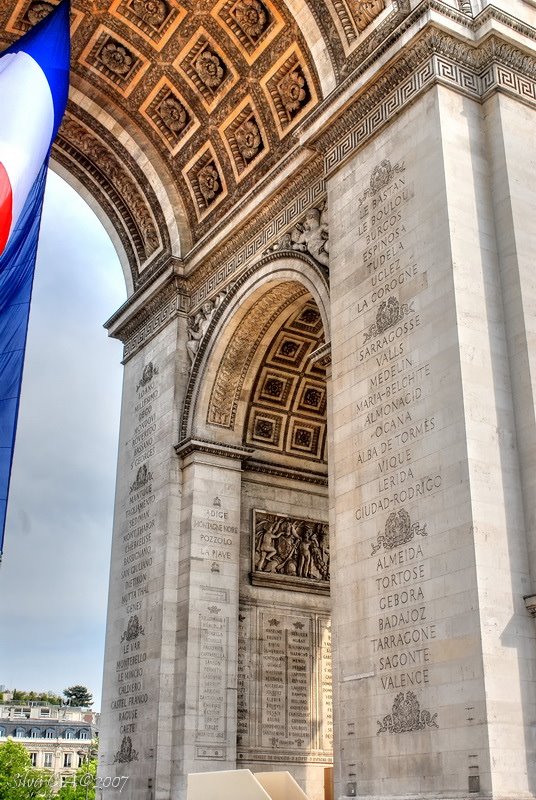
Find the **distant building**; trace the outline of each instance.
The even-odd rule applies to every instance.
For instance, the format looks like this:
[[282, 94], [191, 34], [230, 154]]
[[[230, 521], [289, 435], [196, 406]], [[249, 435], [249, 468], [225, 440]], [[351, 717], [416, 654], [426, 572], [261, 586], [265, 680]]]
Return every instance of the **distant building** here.
[[22, 744], [29, 752], [33, 766], [39, 769], [50, 770], [54, 777], [54, 783], [58, 788], [69, 780], [83, 762], [89, 758], [93, 740], [98, 736], [98, 728], [99, 714], [90, 710], [67, 706], [60, 706], [36, 702], [25, 704], [16, 704], [4, 701], [0, 706], [0, 744], [10, 737]]

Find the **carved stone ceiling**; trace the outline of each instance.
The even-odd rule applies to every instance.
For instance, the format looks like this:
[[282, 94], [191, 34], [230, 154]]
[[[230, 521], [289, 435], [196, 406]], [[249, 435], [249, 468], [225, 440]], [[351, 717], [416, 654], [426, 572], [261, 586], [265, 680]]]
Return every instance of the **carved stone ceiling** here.
[[323, 344], [323, 327], [319, 311], [314, 301], [308, 300], [290, 316], [270, 343], [253, 384], [245, 433], [245, 444], [261, 453], [297, 458], [314, 468], [326, 461], [326, 369], [310, 359], [310, 355]]
[[[384, 8], [384, 0], [185, 0], [72, 0], [73, 71], [69, 110], [54, 151], [54, 158], [94, 197], [118, 233], [136, 280], [143, 268], [164, 255], [182, 255], [298, 144], [291, 133], [337, 83], [344, 60], [360, 31]], [[59, 0], [4, 0], [0, 5], [0, 45], [9, 44], [49, 12]]]

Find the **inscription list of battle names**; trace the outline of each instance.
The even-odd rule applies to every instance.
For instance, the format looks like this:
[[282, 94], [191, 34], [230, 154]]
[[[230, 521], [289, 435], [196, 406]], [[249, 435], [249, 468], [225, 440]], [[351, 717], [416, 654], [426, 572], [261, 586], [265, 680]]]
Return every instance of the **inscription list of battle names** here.
[[205, 587], [203, 596], [207, 602], [207, 613], [200, 612], [198, 618], [199, 638], [198, 690], [195, 741], [195, 759], [224, 761], [227, 757], [228, 679], [228, 666], [230, 654], [229, 639], [230, 616], [228, 609], [228, 591], [225, 587], [217, 588], [218, 575], [225, 569], [225, 564], [237, 567], [238, 557], [238, 527], [229, 510], [225, 508], [221, 499], [216, 495], [210, 505], [198, 506], [196, 515], [192, 519], [192, 555], [205, 563], [211, 574], [211, 587]]
[[121, 532], [123, 555], [120, 575], [121, 585], [121, 606], [129, 622], [121, 637], [120, 646], [121, 652], [116, 664], [117, 695], [111, 700], [111, 707], [117, 714], [119, 731], [122, 737], [122, 754], [116, 760], [136, 760], [136, 752], [129, 746], [125, 746], [125, 742], [131, 743], [131, 737], [139, 733], [141, 709], [149, 702], [149, 695], [145, 686], [144, 673], [147, 656], [145, 645], [145, 631], [142, 623], [147, 611], [148, 583], [153, 562], [153, 536], [156, 522], [153, 477], [150, 468], [150, 460], [155, 451], [156, 418], [155, 403], [160, 393], [156, 377], [158, 371], [151, 362], [145, 368], [138, 386], [134, 410], [135, 426], [133, 436], [129, 443], [132, 450], [130, 466], [130, 481], [127, 504]]
[[[333, 739], [331, 673], [331, 630], [326, 618], [304, 615], [298, 616], [263, 610], [255, 612], [248, 608], [242, 608], [240, 615], [238, 654], [238, 733], [239, 757], [259, 760], [304, 762], [308, 761], [329, 762]], [[257, 671], [253, 665], [252, 644], [255, 640], [253, 625], [256, 629], [259, 649]]]
[[429, 395], [432, 371], [430, 363], [420, 360], [416, 351], [411, 351], [410, 336], [422, 326], [422, 320], [412, 299], [427, 281], [409, 247], [406, 226], [414, 191], [403, 164], [381, 164], [371, 180], [371, 188], [361, 197], [358, 235], [361, 243], [364, 278], [358, 312], [376, 320], [364, 331], [362, 343], [357, 352], [357, 369], [368, 371], [367, 391], [356, 401], [355, 410], [360, 430], [354, 443], [357, 466], [371, 496], [355, 510], [357, 522], [377, 520], [378, 539], [371, 552], [374, 562], [377, 611], [374, 634], [370, 642], [379, 689], [384, 692], [405, 691], [429, 684], [430, 641], [436, 638], [436, 626], [430, 621], [423, 584], [429, 576], [426, 556], [426, 525], [412, 518], [407, 510], [412, 504], [438, 491], [443, 483], [439, 468], [425, 475], [415, 462], [419, 445], [437, 429], [437, 416], [425, 414], [423, 400]]

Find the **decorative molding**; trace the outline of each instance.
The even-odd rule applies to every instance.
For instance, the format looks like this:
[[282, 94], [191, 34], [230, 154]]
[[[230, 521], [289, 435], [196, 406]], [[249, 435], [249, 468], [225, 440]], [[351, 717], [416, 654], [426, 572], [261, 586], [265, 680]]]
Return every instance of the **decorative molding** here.
[[176, 452], [182, 459], [194, 452], [201, 452], [221, 456], [235, 460], [243, 460], [248, 458], [253, 452], [250, 448], [225, 444], [211, 440], [191, 437], [180, 442], [175, 448]]
[[331, 351], [331, 342], [326, 342], [310, 354], [309, 358], [312, 363], [325, 368], [331, 365], [332, 360]]
[[249, 458], [244, 467], [245, 471], [258, 473], [286, 479], [295, 480], [315, 485], [328, 486], [328, 480], [326, 476], [312, 470], [308, 470], [301, 468], [287, 467], [274, 463], [257, 459]]
[[504, 91], [515, 95], [519, 100], [532, 105], [536, 104], [536, 59], [494, 35], [490, 36], [478, 48], [430, 26], [385, 72], [357, 97], [355, 102], [314, 139], [314, 143], [325, 155], [325, 175], [330, 176], [360, 147], [381, 129], [392, 117], [411, 104], [423, 92], [436, 83], [442, 83], [479, 101], [483, 100], [494, 90]]
[[[180, 313], [187, 313], [189, 302], [183, 286], [173, 277], [162, 288], [159, 292], [144, 305], [142, 309], [113, 334], [124, 342], [123, 364], [128, 360]], [[106, 323], [105, 327], [109, 328], [113, 325], [122, 309]]]

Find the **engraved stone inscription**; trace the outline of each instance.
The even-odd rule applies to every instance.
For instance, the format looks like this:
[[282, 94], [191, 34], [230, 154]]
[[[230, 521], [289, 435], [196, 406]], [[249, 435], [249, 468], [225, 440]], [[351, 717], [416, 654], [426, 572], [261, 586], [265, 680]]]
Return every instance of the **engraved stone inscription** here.
[[353, 512], [362, 532], [368, 531], [368, 576], [375, 614], [368, 622], [370, 633], [366, 661], [372, 663], [378, 695], [394, 693], [388, 702], [390, 709], [378, 723], [378, 733], [404, 733], [437, 725], [437, 714], [421, 708], [420, 691], [430, 683], [433, 641], [438, 637], [437, 624], [431, 620], [426, 587], [430, 574], [427, 546], [430, 532], [426, 521], [420, 519], [422, 501], [440, 491], [443, 482], [438, 458], [422, 459], [423, 448], [438, 429], [440, 420], [427, 401], [432, 394], [432, 368], [412, 343], [423, 323], [418, 297], [428, 280], [411, 248], [412, 237], [408, 235], [411, 204], [415, 193], [403, 162], [393, 165], [387, 158], [372, 170], [369, 185], [359, 199], [358, 237], [361, 247], [361, 285], [356, 310], [363, 323], [355, 361], [364, 376], [353, 408], [357, 426], [353, 444], [356, 471], [360, 477], [359, 506]]
[[307, 611], [300, 614], [288, 612], [283, 613], [278, 609], [252, 609], [246, 606], [240, 611], [239, 628], [238, 717], [238, 758], [265, 761], [330, 763], [332, 743], [331, 634], [329, 619], [322, 615]]
[[198, 693], [195, 742], [224, 744], [226, 737], [226, 719], [227, 715], [226, 700], [228, 649], [228, 619], [223, 616], [221, 607], [214, 604], [208, 608], [209, 614], [199, 614], [199, 662]]
[[136, 399], [134, 407], [134, 427], [128, 443], [131, 476], [129, 481], [125, 512], [121, 530], [121, 568], [119, 576], [121, 583], [121, 605], [125, 618], [125, 625], [119, 640], [120, 652], [115, 664], [116, 692], [111, 701], [111, 708], [117, 715], [117, 728], [122, 737], [120, 746], [114, 757], [115, 763], [128, 763], [138, 760], [138, 750], [135, 743], [143, 725], [142, 713], [150, 698], [145, 673], [148, 656], [146, 641], [146, 623], [148, 588], [153, 560], [153, 537], [156, 526], [154, 480], [151, 458], [154, 454], [154, 442], [157, 414], [154, 404], [160, 394], [157, 382], [158, 368], [152, 361], [144, 366], [136, 387]]

